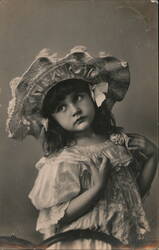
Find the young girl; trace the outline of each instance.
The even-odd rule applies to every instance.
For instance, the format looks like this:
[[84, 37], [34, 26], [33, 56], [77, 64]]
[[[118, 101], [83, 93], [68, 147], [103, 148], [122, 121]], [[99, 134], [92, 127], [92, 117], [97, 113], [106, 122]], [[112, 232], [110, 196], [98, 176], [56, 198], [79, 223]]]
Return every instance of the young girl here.
[[[43, 147], [45, 156], [36, 164], [38, 175], [29, 197], [36, 208], [40, 211], [36, 229], [44, 235], [44, 240], [59, 233], [75, 229], [89, 229], [96, 232], [102, 232], [108, 237], [113, 237], [125, 245], [131, 244], [134, 237], [139, 240], [148, 231], [149, 227], [142, 204], [142, 198], [150, 188], [157, 166], [157, 155], [155, 145], [144, 137], [136, 134], [125, 134], [121, 128], [117, 128], [111, 113], [112, 106], [117, 101], [122, 100], [129, 86], [129, 73], [127, 64], [112, 57], [93, 58], [82, 48], [75, 49], [62, 59], [41, 57], [36, 60], [22, 77], [14, 82], [14, 98], [10, 104], [8, 126], [11, 138], [23, 138], [29, 134], [43, 138]], [[51, 245], [50, 249], [111, 249], [111, 241], [97, 241], [93, 239], [85, 239], [62, 243]]]

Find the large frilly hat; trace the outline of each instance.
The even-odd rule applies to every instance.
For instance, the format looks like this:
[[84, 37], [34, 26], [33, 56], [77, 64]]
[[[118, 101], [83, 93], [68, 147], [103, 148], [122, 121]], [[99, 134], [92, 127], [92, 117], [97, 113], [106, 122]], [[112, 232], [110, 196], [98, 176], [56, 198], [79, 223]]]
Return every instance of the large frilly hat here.
[[[92, 91], [95, 96], [97, 96], [96, 100], [99, 99], [100, 95], [104, 95], [103, 101], [104, 100], [107, 108], [111, 109], [116, 101], [121, 101], [124, 97], [129, 86], [130, 76], [127, 62], [123, 61], [111, 56], [105, 56], [102, 52], [99, 57], [92, 57], [83, 46], [76, 46], [67, 55], [62, 58], [58, 58], [56, 54], [52, 54], [46, 49], [42, 50], [39, 55], [23, 75], [12, 80], [10, 84], [12, 92], [12, 99], [9, 104], [8, 111], [7, 130], [9, 138], [20, 139], [24, 139], [27, 135], [31, 135], [39, 139], [42, 130], [45, 126], [45, 121], [41, 115], [41, 110], [43, 101], [49, 89], [55, 86], [60, 82], [69, 79], [81, 79], [89, 82]], [[106, 86], [108, 87], [106, 92]]]

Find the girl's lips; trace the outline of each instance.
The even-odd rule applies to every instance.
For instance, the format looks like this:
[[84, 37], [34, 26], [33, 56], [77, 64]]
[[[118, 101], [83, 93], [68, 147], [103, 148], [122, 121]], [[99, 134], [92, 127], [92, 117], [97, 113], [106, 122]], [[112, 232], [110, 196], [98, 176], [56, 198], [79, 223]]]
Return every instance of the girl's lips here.
[[75, 121], [74, 125], [75, 123], [75, 125], [82, 122], [86, 119], [86, 116], [84, 116], [79, 118]]

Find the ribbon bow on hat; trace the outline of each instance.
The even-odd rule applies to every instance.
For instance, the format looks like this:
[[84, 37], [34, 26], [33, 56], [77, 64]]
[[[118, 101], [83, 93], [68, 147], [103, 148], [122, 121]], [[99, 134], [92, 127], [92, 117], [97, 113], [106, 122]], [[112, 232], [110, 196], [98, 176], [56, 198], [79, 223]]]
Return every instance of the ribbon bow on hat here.
[[47, 123], [41, 115], [41, 110], [44, 99], [48, 91], [62, 81], [70, 79], [81, 79], [88, 82], [94, 98], [99, 107], [105, 99], [106, 103], [106, 108], [111, 109], [116, 101], [121, 101], [124, 97], [129, 87], [130, 79], [128, 64], [114, 57], [101, 55], [100, 57], [93, 57], [89, 54], [84, 46], [76, 46], [67, 55], [61, 58], [55, 53], [51, 54], [49, 50], [44, 49], [22, 76], [11, 81], [12, 97], [13, 97], [9, 104], [7, 126], [8, 136], [17, 139], [24, 139], [27, 135], [31, 135], [37, 138], [40, 136], [42, 129], [47, 127]]

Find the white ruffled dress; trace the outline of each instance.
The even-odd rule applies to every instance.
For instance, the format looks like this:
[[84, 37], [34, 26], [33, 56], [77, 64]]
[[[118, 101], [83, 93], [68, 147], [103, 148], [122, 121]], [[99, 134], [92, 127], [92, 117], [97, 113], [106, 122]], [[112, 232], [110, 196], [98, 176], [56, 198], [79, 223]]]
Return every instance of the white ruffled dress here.
[[[29, 197], [36, 208], [40, 210], [36, 230], [43, 234], [45, 239], [58, 233], [74, 229], [88, 229], [101, 231], [118, 239], [124, 244], [129, 244], [132, 233], [139, 239], [150, 229], [146, 218], [133, 169], [135, 162], [131, 154], [126, 147], [120, 145], [116, 145], [108, 139], [104, 142], [89, 146], [73, 146], [65, 149], [61, 152], [57, 154], [42, 158], [36, 165], [38, 171], [38, 175], [32, 190], [29, 195]], [[106, 157], [110, 160], [111, 166], [111, 172], [103, 194], [93, 209], [73, 222], [67, 225], [62, 225], [62, 218], [63, 218], [71, 200], [87, 190], [93, 185], [93, 183], [90, 165], [93, 159], [95, 167], [99, 170], [102, 157]], [[87, 249], [111, 249], [111, 245], [100, 242], [101, 245], [95, 246], [92, 248], [93, 241], [89, 240], [78, 242], [79, 249], [86, 249], [86, 243], [87, 245]], [[58, 248], [56, 243], [56, 249], [63, 249], [60, 244]], [[67, 246], [67, 249], [75, 249], [72, 247]], [[55, 249], [53, 247], [49, 249]], [[77, 250], [77, 245], [75, 247]]]

